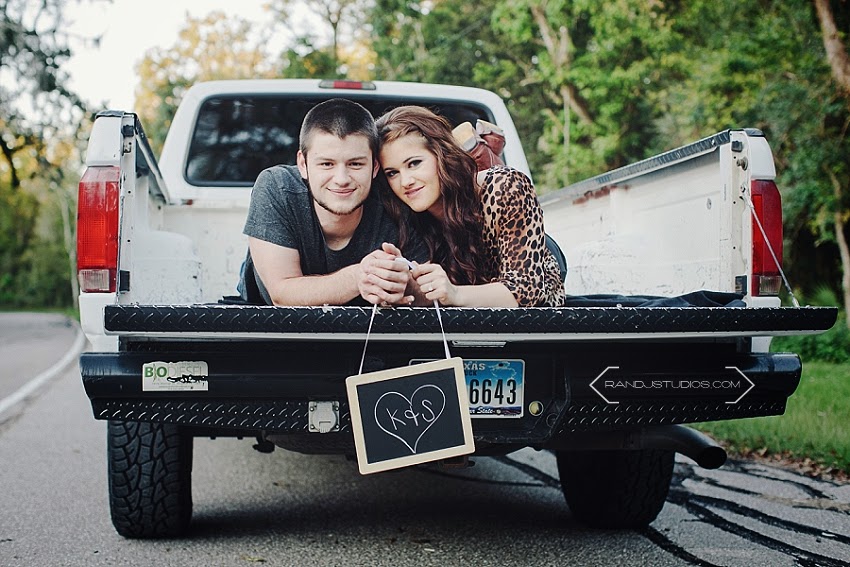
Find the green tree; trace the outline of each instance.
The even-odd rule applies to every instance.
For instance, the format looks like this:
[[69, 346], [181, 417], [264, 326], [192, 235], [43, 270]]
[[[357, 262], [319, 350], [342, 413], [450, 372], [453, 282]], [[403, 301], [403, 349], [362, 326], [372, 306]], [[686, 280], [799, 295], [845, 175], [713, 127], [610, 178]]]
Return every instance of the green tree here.
[[493, 90], [505, 98], [517, 124], [539, 186], [557, 187], [646, 156], [654, 142], [655, 114], [649, 95], [666, 75], [661, 54], [669, 49], [673, 37], [660, 3], [647, 0], [620, 0], [604, 3], [587, 0], [485, 0], [477, 3], [443, 0], [425, 3], [402, 0], [378, 0], [370, 17], [376, 60], [376, 77], [383, 78], [475, 85]]
[[[850, 22], [850, 7], [844, 2], [832, 2], [835, 9], [832, 30], [825, 28], [823, 36], [815, 8], [809, 0], [754, 0], [732, 3], [697, 0], [677, 7], [670, 12], [674, 32], [682, 39], [668, 56], [691, 63], [679, 66], [678, 80], [669, 82], [652, 96], [663, 117], [657, 128], [664, 138], [680, 143], [730, 127], [756, 127], [764, 130], [771, 144], [778, 171], [778, 184], [783, 194], [789, 279], [807, 295], [826, 279], [832, 287], [842, 278], [846, 308], [850, 259], [847, 254], [847, 219], [850, 214], [850, 141], [847, 134], [850, 117], [849, 97], [840, 80], [830, 73], [830, 57], [848, 56], [837, 29], [847, 29]], [[754, 18], [738, 18], [741, 13], [759, 14]]]
[[[7, 305], [30, 306], [47, 300], [51, 303], [70, 304], [75, 293], [52, 293], [51, 288], [68, 289], [69, 275], [72, 289], [76, 280], [73, 274], [73, 231], [71, 220], [74, 203], [74, 180], [66, 172], [79, 166], [80, 132], [86, 129], [85, 104], [66, 87], [67, 77], [61, 67], [71, 54], [63, 31], [62, 0], [43, 0], [35, 4], [21, 0], [5, 0], [0, 11], [0, 154], [0, 303]], [[64, 217], [68, 221], [58, 235], [70, 231], [71, 239], [64, 239], [45, 227]], [[54, 272], [38, 278], [40, 262], [56, 267]]]
[[474, 85], [474, 66], [479, 62], [490, 59], [495, 46], [492, 32], [489, 25], [489, 16], [495, 6], [495, 0], [483, 0], [475, 3], [456, 0], [443, 0], [432, 2], [421, 2], [401, 0], [377, 0], [369, 13], [369, 26], [372, 32], [371, 45], [376, 54], [375, 77], [382, 80], [400, 80], [465, 85]]
[[[846, 159], [840, 162], [832, 161], [823, 164], [823, 170], [831, 182], [834, 202], [829, 204], [832, 210], [832, 234], [839, 250], [842, 272], [841, 284], [845, 312], [850, 312], [850, 246], [847, 233], [850, 222], [850, 168]], [[814, 0], [816, 11], [822, 34], [825, 53], [835, 82], [838, 88], [838, 93], [846, 109], [850, 110], [850, 56], [847, 49], [844, 34], [839, 32], [835, 14], [828, 0]], [[842, 130], [841, 142], [844, 150], [843, 154], [845, 158], [850, 154], [850, 147], [846, 137], [847, 127], [850, 123], [850, 117], [845, 113], [845, 121]], [[845, 29], [850, 27], [850, 9], [843, 2], [844, 10], [838, 14]], [[850, 329], [850, 317], [845, 317], [846, 326]]]
[[434, 2], [412, 2], [405, 0], [377, 0], [369, 14], [369, 26], [372, 32], [371, 44], [375, 54], [374, 77], [383, 80], [417, 81], [482, 87], [500, 93], [513, 117], [527, 154], [532, 171], [542, 171], [547, 159], [536, 149], [542, 132], [545, 116], [540, 110], [550, 103], [545, 91], [536, 84], [523, 79], [533, 65], [534, 50], [532, 45], [509, 43], [491, 24], [491, 16], [499, 0], [482, 0], [478, 3], [459, 0], [441, 0]]
[[229, 16], [221, 12], [213, 12], [206, 16], [198, 18], [188, 17], [186, 26], [180, 31], [176, 43], [168, 48], [151, 48], [136, 67], [139, 77], [139, 84], [136, 90], [136, 108], [155, 153], [160, 152], [177, 107], [188, 89], [196, 82], [210, 80], [259, 78], [270, 78], [278, 75], [272, 58], [266, 49], [271, 33], [270, 28], [258, 28], [242, 18]]
[[286, 49], [280, 56], [281, 78], [334, 78], [338, 76], [339, 61], [332, 53], [330, 49], [316, 46], [313, 39], [309, 37], [302, 37], [297, 39], [295, 45]]
[[664, 11], [664, 4], [651, 0], [617, 0], [609, 2], [594, 2], [590, 0], [502, 0], [493, 14], [493, 27], [504, 34], [504, 39], [521, 50], [534, 45], [534, 54], [522, 67], [523, 73], [515, 78], [516, 82], [535, 85], [549, 100], [542, 108], [545, 118], [538, 149], [545, 155], [544, 185], [557, 187], [645, 157], [654, 147], [655, 122], [659, 115], [651, 103], [651, 94], [667, 78], [672, 60], [665, 59], [675, 38]]
[[[293, 46], [285, 52], [285, 61], [289, 62], [287, 74], [291, 76], [332, 78], [345, 75], [345, 62], [340, 45], [341, 37], [346, 35], [352, 43], [356, 40], [366, 6], [365, 0], [272, 0], [268, 6], [275, 15], [279, 28], [288, 30], [292, 37]], [[324, 39], [315, 35], [305, 23], [294, 17], [297, 7], [305, 7], [330, 28], [330, 46], [326, 49], [319, 47]], [[295, 31], [306, 27], [308, 31], [301, 33]]]

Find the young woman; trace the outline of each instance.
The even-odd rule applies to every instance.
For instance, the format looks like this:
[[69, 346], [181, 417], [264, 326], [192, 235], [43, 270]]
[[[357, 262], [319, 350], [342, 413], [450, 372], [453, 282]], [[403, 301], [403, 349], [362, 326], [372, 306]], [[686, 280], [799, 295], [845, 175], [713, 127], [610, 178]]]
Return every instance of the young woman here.
[[545, 244], [543, 217], [533, 186], [526, 175], [509, 167], [499, 166], [478, 172], [474, 159], [455, 142], [450, 124], [443, 118], [422, 107], [404, 106], [388, 112], [377, 121], [381, 144], [379, 160], [389, 191], [379, 183], [387, 210], [397, 219], [401, 219], [403, 206], [411, 208], [410, 224], [400, 223], [400, 249], [404, 250], [411, 231], [415, 229], [427, 244], [432, 262], [416, 265], [412, 272], [416, 304], [429, 304], [437, 299], [443, 306], [502, 307], [558, 306], [564, 304], [565, 294], [557, 261]]

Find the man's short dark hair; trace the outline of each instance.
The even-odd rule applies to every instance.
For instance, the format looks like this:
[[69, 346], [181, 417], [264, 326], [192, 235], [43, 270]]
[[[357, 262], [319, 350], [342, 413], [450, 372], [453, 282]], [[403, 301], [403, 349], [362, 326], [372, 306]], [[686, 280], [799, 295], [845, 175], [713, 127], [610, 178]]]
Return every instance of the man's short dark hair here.
[[368, 110], [358, 103], [346, 99], [334, 98], [323, 102], [313, 107], [306, 115], [302, 124], [299, 136], [299, 148], [303, 154], [307, 154], [310, 143], [310, 138], [314, 131], [319, 131], [343, 138], [352, 135], [361, 135], [367, 138], [373, 158], [377, 158], [379, 147], [379, 138], [374, 118]]

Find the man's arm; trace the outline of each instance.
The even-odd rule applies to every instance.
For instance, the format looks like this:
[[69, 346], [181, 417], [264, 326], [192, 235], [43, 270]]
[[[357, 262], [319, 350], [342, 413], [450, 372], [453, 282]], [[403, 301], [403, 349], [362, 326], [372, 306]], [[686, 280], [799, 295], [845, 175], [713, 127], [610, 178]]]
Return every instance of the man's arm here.
[[301, 269], [299, 252], [295, 249], [283, 247], [260, 239], [249, 237], [249, 247], [257, 273], [265, 286], [274, 305], [288, 306], [297, 305], [343, 305], [359, 295], [358, 281], [360, 269], [358, 265], [349, 266], [327, 275], [304, 276]]

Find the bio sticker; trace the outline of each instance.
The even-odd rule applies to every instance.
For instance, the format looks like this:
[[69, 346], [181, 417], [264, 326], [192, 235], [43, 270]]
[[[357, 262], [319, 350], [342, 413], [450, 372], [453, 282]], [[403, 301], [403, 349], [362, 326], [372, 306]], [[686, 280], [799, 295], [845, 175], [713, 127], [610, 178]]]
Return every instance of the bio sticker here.
[[143, 364], [142, 369], [142, 391], [208, 391], [208, 378], [209, 374], [208, 365], [205, 361], [190, 361], [168, 362], [157, 361]]

